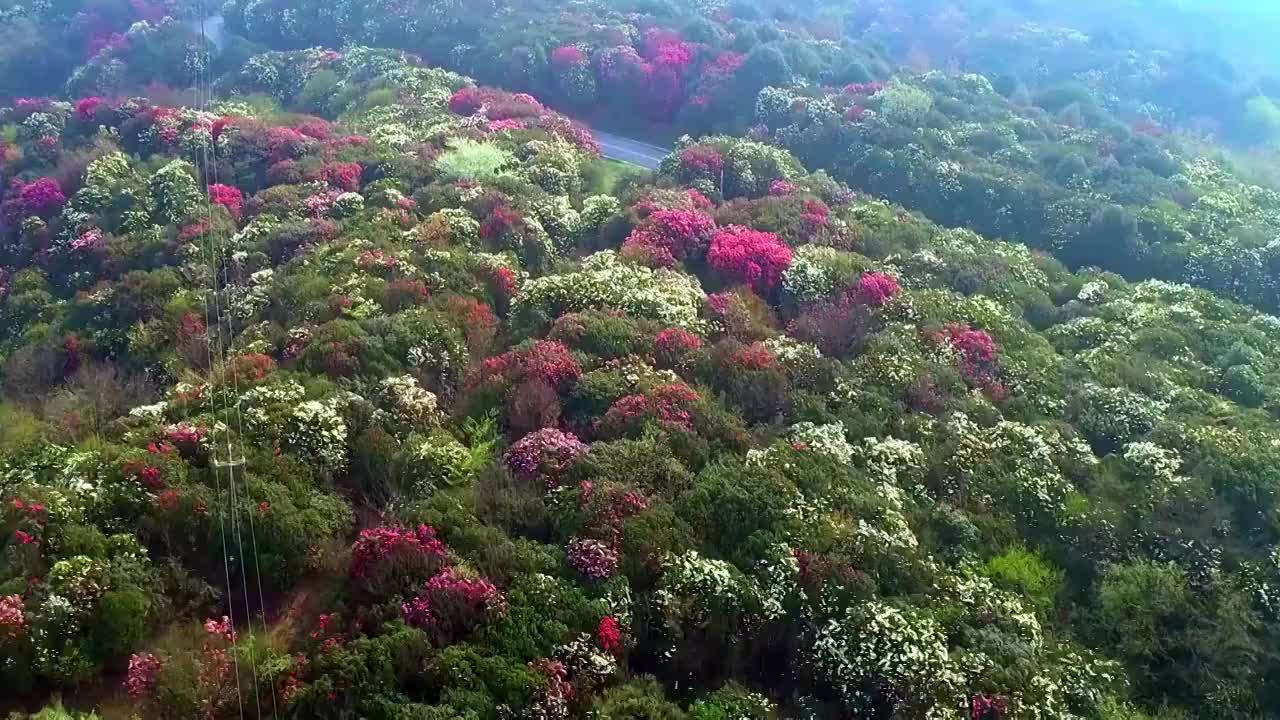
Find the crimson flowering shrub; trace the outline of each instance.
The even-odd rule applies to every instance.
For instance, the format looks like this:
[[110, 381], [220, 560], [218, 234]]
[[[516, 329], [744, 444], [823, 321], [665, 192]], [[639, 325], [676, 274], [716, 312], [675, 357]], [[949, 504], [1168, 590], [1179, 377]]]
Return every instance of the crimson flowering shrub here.
[[780, 240], [775, 233], [752, 230], [741, 226], [730, 226], [721, 229], [714, 234], [707, 256], [709, 265], [729, 281], [751, 285], [761, 292], [766, 292], [778, 284], [793, 258], [793, 251]]
[[705, 214], [694, 210], [672, 209], [659, 209], [648, 214], [638, 227], [633, 230], [623, 245], [623, 252], [627, 254], [640, 254], [654, 259], [659, 266], [669, 267], [680, 261], [701, 257], [709, 246], [716, 228], [714, 220]]
[[692, 146], [680, 151], [680, 162], [681, 172], [687, 177], [694, 177], [703, 176], [718, 177], [724, 168], [724, 159], [716, 148], [709, 146]]
[[241, 191], [236, 187], [223, 184], [210, 184], [208, 188], [209, 198], [212, 203], [225, 207], [234, 219], [238, 221], [241, 217], [243, 206], [243, 197]]
[[703, 344], [701, 338], [686, 330], [679, 328], [669, 328], [658, 333], [654, 338], [653, 353], [656, 366], [665, 369], [672, 369], [680, 366], [690, 354], [700, 349]]
[[479, 91], [474, 88], [462, 88], [454, 92], [448, 101], [448, 106], [451, 112], [463, 116], [471, 116], [480, 110], [484, 101]]
[[585, 64], [587, 60], [586, 56], [580, 48], [571, 45], [559, 47], [553, 50], [550, 56], [552, 67], [557, 70], [563, 70], [571, 66]]
[[957, 323], [949, 323], [940, 331], [933, 333], [932, 337], [937, 342], [946, 344], [959, 355], [959, 370], [964, 379], [971, 387], [980, 388], [997, 400], [1004, 399], [1005, 389], [997, 380], [998, 369], [997, 360], [998, 348], [992, 336], [988, 332]]
[[416, 529], [393, 527], [377, 527], [363, 530], [352, 545], [351, 578], [356, 587], [374, 598], [387, 597], [416, 585], [440, 570], [446, 563], [446, 547], [437, 537], [434, 528], [420, 524]]
[[817, 346], [824, 356], [835, 358], [847, 358], [861, 350], [873, 328], [873, 319], [868, 309], [870, 304], [844, 297], [836, 300], [818, 303], [808, 308], [788, 326], [787, 333], [796, 339]]
[[320, 178], [332, 186], [341, 190], [353, 192], [360, 190], [360, 182], [363, 170], [359, 162], [346, 162], [344, 163], [331, 163], [322, 167], [319, 174]]
[[419, 593], [401, 606], [402, 616], [409, 625], [429, 630], [442, 646], [456, 642], [481, 624], [502, 618], [506, 611], [505, 600], [495, 586], [486, 579], [467, 577], [451, 567], [442, 570], [423, 585]]
[[471, 297], [455, 295], [450, 297], [446, 306], [447, 311], [461, 327], [466, 340], [467, 347], [472, 356], [482, 356], [491, 349], [496, 339], [498, 330], [498, 319], [489, 305], [477, 299]]
[[2, 211], [6, 218], [13, 221], [30, 216], [47, 218], [60, 211], [67, 200], [59, 183], [53, 178], [44, 177], [29, 183], [16, 179], [11, 181]]
[[901, 288], [896, 278], [886, 274], [873, 272], [862, 275], [852, 293], [859, 302], [872, 307], [881, 307], [900, 294]]
[[567, 469], [575, 460], [586, 452], [588, 448], [576, 435], [552, 428], [545, 428], [526, 435], [510, 447], [503, 457], [503, 462], [513, 476], [527, 482], [539, 482], [549, 490], [555, 489]]
[[510, 351], [482, 362], [478, 370], [471, 379], [472, 385], [499, 385], [507, 387], [530, 380], [539, 380], [546, 383], [558, 392], [563, 392], [573, 385], [583, 372], [567, 347], [556, 341], [536, 341], [527, 347]]
[[597, 627], [596, 638], [601, 649], [612, 655], [619, 655], [623, 649], [622, 632], [619, 623], [611, 616], [606, 615], [600, 621]]
[[594, 429], [597, 434], [607, 438], [618, 437], [639, 430], [649, 421], [656, 422], [665, 428], [686, 431], [693, 430], [693, 407], [700, 397], [695, 391], [683, 383], [678, 382], [655, 387], [643, 394], [628, 395], [617, 400], [595, 424]]

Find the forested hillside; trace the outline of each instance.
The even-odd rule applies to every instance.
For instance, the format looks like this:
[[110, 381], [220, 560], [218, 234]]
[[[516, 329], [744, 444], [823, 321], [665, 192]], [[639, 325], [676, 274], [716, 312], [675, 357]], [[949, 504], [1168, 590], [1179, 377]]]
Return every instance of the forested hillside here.
[[[1268, 158], [1276, 130], [1257, 57], [1241, 54], [1209, 116], [1246, 124], [1210, 127], [1169, 84], [1191, 71], [1176, 32], [1093, 37], [1045, 8], [920, 3], [433, 1], [191, 4], [65, 0], [0, 7], [0, 683], [0, 710], [15, 720], [302, 718], [393, 720], [604, 719], [1180, 720], [1280, 716], [1280, 190], [1246, 158]], [[655, 173], [605, 159], [588, 123], [673, 146]], [[921, 43], [957, 52], [922, 58]]]

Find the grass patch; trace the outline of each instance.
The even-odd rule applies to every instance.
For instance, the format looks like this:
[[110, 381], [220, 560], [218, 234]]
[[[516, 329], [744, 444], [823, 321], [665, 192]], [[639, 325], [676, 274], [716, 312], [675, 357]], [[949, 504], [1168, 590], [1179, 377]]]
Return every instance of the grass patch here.
[[591, 194], [614, 194], [615, 190], [622, 181], [629, 179], [638, 180], [649, 175], [649, 171], [637, 165], [615, 160], [601, 158], [595, 160], [584, 169], [584, 180], [587, 191]]

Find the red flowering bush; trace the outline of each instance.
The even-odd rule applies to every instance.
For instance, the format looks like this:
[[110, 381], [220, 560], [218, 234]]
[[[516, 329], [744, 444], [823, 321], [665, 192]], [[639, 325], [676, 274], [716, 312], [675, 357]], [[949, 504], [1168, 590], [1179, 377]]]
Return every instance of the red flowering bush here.
[[498, 319], [489, 305], [475, 298], [455, 295], [449, 298], [447, 306], [448, 311], [462, 327], [468, 349], [473, 356], [482, 356], [490, 350], [496, 338], [498, 329]]
[[797, 190], [796, 186], [787, 180], [772, 180], [769, 186], [769, 195], [777, 197], [783, 197], [793, 195]]
[[468, 578], [452, 568], [445, 568], [425, 583], [418, 594], [411, 601], [401, 604], [402, 616], [408, 624], [429, 630], [442, 646], [456, 641], [483, 623], [501, 618], [506, 612], [505, 601], [492, 583], [482, 578]]
[[362, 530], [352, 547], [351, 579], [360, 589], [374, 597], [385, 597], [422, 582], [444, 566], [446, 547], [437, 538], [433, 527], [420, 525], [414, 530], [394, 527], [379, 527]]
[[345, 163], [332, 163], [323, 167], [321, 171], [321, 178], [332, 186], [342, 190], [354, 192], [360, 190], [360, 181], [363, 170], [359, 162], [349, 162]]
[[793, 251], [773, 233], [753, 230], [739, 226], [728, 226], [715, 233], [707, 257], [709, 264], [728, 280], [751, 285], [763, 293], [771, 289], [780, 281], [793, 258]]
[[466, 116], [474, 115], [483, 106], [483, 99], [479, 91], [473, 88], [462, 88], [455, 92], [450, 98], [448, 102], [449, 110], [457, 115]]
[[50, 217], [60, 211], [67, 199], [58, 183], [54, 178], [42, 177], [28, 184], [16, 179], [11, 182], [7, 199], [4, 204], [4, 215], [13, 221], [29, 216]]
[[677, 261], [700, 257], [709, 247], [716, 226], [714, 220], [702, 213], [694, 210], [662, 209], [651, 212], [640, 225], [631, 232], [623, 246], [624, 254], [654, 258], [659, 266], [670, 267]]
[[605, 437], [616, 437], [641, 428], [648, 421], [655, 421], [667, 427], [688, 431], [693, 427], [692, 405], [699, 399], [697, 393], [683, 383], [674, 383], [654, 388], [645, 394], [628, 395], [618, 399], [595, 425], [596, 432]]
[[149, 695], [153, 689], [162, 665], [160, 659], [152, 654], [143, 652], [131, 654], [124, 686], [131, 699], [139, 700]]
[[538, 341], [525, 348], [513, 350], [484, 361], [472, 379], [473, 384], [492, 384], [496, 382], [511, 385], [534, 379], [544, 382], [559, 392], [568, 389], [583, 373], [567, 347], [556, 341]]
[[868, 306], [877, 307], [883, 306], [902, 292], [898, 281], [893, 277], [886, 274], [873, 272], [862, 275], [856, 287], [852, 291], [855, 298], [860, 302]]
[[653, 352], [656, 366], [660, 368], [667, 369], [678, 367], [689, 354], [701, 348], [703, 344], [701, 338], [688, 331], [678, 328], [670, 328], [660, 332], [655, 336]]
[[596, 637], [601, 649], [612, 655], [618, 655], [622, 649], [622, 633], [618, 622], [611, 616], [604, 616], [598, 625]]
[[241, 191], [236, 187], [223, 184], [210, 184], [208, 188], [210, 201], [227, 209], [234, 219], [239, 220], [242, 214], [243, 198]]
[[694, 146], [681, 150], [680, 159], [681, 170], [688, 176], [707, 176], [718, 177], [724, 168], [724, 161], [722, 156], [714, 147], [706, 146]]
[[528, 482], [541, 482], [549, 490], [556, 488], [560, 479], [571, 463], [587, 451], [588, 446], [580, 441], [575, 435], [552, 428], [545, 428], [526, 435], [510, 447], [503, 457], [503, 462], [513, 476]]
[[570, 565], [585, 578], [596, 580], [603, 580], [609, 578], [616, 572], [619, 561], [619, 552], [600, 541], [592, 539], [575, 539], [569, 543], [566, 549], [566, 558]]
[[938, 342], [948, 344], [959, 356], [959, 368], [966, 381], [972, 386], [986, 389], [997, 399], [1003, 399], [1005, 389], [995, 381], [996, 371], [997, 347], [994, 340], [989, 333], [956, 323], [950, 323], [941, 331], [934, 333], [933, 337]]
[[25, 623], [24, 604], [21, 596], [16, 594], [0, 597], [0, 640], [16, 638], [25, 632]]
[[263, 381], [276, 370], [277, 364], [271, 357], [260, 353], [245, 353], [237, 355], [226, 362], [220, 380], [221, 384], [236, 387], [247, 387]]
[[563, 70], [571, 66], [585, 64], [587, 60], [585, 55], [582, 50], [575, 46], [570, 45], [556, 48], [551, 52], [551, 63], [553, 68], [557, 70]]

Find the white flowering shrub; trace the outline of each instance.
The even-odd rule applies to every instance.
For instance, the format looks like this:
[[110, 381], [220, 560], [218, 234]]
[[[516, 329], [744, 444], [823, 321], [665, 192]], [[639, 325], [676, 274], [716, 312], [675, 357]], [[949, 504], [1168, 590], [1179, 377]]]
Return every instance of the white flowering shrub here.
[[305, 401], [298, 405], [289, 418], [289, 442], [306, 458], [321, 467], [334, 472], [341, 471], [347, 465], [348, 447], [348, 431], [346, 423], [341, 413], [342, 402], [337, 396], [324, 401]]
[[654, 319], [672, 325], [695, 330], [700, 326], [698, 315], [704, 294], [696, 278], [686, 274], [625, 264], [611, 250], [589, 256], [578, 271], [535, 278], [527, 283], [513, 301], [513, 312], [528, 322], [547, 322], [567, 312], [590, 310], [620, 310], [633, 317]]

